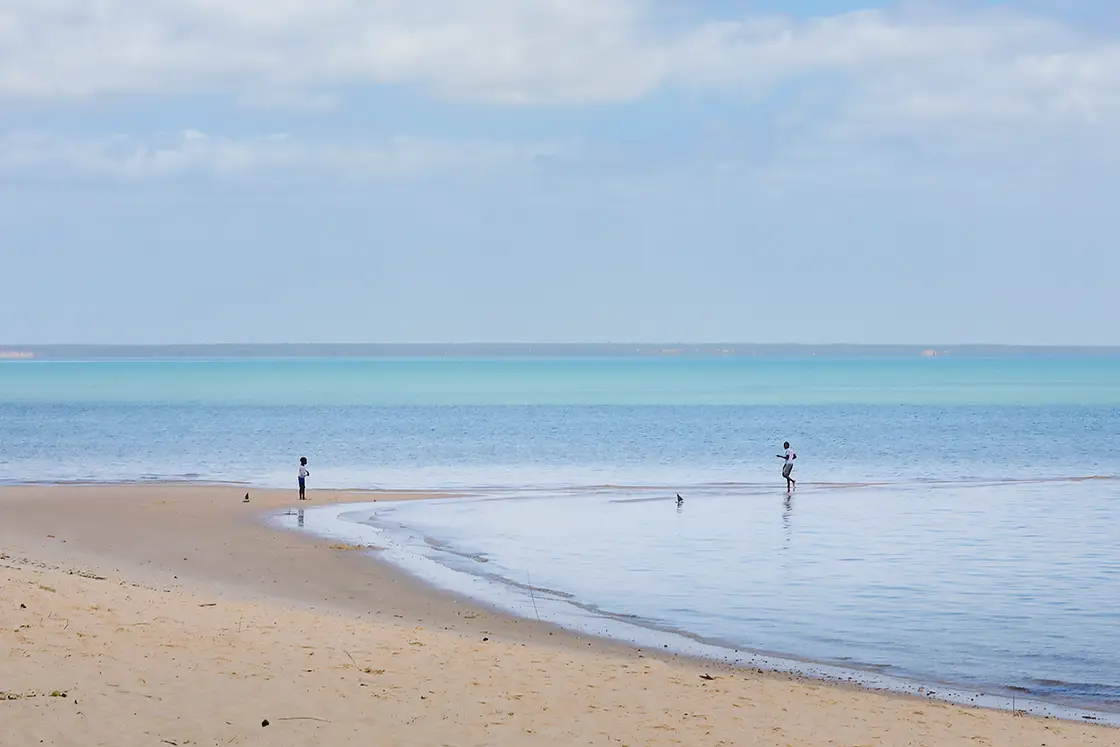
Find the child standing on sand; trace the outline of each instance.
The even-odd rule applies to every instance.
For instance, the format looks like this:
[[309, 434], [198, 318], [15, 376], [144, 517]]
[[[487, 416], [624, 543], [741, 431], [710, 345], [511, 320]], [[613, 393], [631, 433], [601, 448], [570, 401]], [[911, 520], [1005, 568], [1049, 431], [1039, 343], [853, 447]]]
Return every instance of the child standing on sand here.
[[307, 458], [301, 456], [298, 480], [299, 494], [299, 500], [306, 500], [305, 492], [306, 484], [305, 485], [306, 479], [310, 474], [306, 467], [307, 463]]
[[796, 487], [796, 481], [792, 479], [791, 474], [797, 455], [791, 448], [789, 441], [783, 443], [784, 453], [776, 456], [785, 461], [782, 470], [782, 476], [786, 479], [787, 485], [787, 493]]

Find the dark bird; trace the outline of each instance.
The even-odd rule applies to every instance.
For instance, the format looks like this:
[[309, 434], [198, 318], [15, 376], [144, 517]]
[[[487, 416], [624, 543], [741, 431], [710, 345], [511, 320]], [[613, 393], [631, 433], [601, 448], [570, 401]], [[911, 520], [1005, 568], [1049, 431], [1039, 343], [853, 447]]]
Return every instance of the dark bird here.
[[243, 502], [246, 503], [250, 502], [250, 496], [248, 492], [245, 495]]
[[683, 505], [683, 499], [680, 495], [679, 492], [676, 496], [677, 502], [677, 506], [679, 507]]

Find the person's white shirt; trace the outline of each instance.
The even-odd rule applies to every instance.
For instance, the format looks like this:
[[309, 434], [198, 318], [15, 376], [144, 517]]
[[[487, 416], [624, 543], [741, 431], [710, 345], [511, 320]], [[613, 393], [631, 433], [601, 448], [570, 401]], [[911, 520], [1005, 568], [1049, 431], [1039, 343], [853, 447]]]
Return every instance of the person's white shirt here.
[[791, 464], [796, 457], [796, 455], [792, 448], [787, 448], [785, 451], [785, 464]]
[[309, 472], [306, 467], [301, 465], [299, 471], [299, 479], [305, 479], [309, 476]]

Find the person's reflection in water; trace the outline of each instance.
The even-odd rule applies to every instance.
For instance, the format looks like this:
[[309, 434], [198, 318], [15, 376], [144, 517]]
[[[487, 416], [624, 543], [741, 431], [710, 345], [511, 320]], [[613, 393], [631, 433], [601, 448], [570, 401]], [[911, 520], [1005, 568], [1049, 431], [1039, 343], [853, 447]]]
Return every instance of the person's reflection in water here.
[[299, 527], [304, 527], [304, 510], [299, 508], [297, 516], [297, 522]]
[[788, 551], [792, 533], [792, 521], [793, 499], [792, 495], [787, 495], [783, 503], [784, 508], [782, 516], [782, 521], [785, 537], [783, 549]]

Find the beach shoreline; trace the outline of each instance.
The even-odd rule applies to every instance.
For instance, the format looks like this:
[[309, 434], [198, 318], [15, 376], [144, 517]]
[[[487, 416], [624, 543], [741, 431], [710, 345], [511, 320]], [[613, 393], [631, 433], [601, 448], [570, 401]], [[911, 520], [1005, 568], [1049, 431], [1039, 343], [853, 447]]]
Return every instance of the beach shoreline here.
[[[738, 669], [757, 670], [876, 691], [936, 699], [944, 702], [1054, 717], [1069, 721], [1091, 721], [1120, 727], [1120, 714], [1106, 702], [1041, 696], [1017, 683], [986, 682], [967, 686], [967, 680], [919, 673], [887, 672], [884, 664], [861, 666], [850, 660], [828, 660], [746, 646], [729, 639], [703, 636], [665, 621], [618, 610], [615, 603], [597, 604], [572, 593], [567, 586], [533, 587], [535, 575], [522, 570], [520, 579], [509, 575], [512, 569], [494, 571], [489, 544], [463, 548], [433, 527], [421, 531], [411, 527], [393, 508], [383, 520], [385, 504], [360, 502], [319, 506], [269, 517], [270, 522], [289, 531], [309, 533], [327, 541], [377, 546], [377, 559], [391, 564], [439, 593], [463, 594], [474, 604], [524, 620], [543, 620], [562, 629], [644, 650], [683, 657], [704, 666], [715, 662]], [[521, 492], [506, 489], [494, 495], [487, 491], [450, 497], [450, 503], [463, 499], [489, 504], [493, 500], [521, 500], [580, 495], [583, 491], [550, 491], [539, 497], [534, 490]], [[448, 505], [448, 495], [435, 495], [432, 510]], [[642, 502], [664, 500], [660, 498], [638, 498]]]
[[[956, 744], [981, 736], [989, 744], [1045, 743], [1050, 744], [1120, 744], [1120, 731], [1107, 727], [982, 710], [660, 654], [506, 615], [454, 594], [440, 592], [350, 548], [269, 525], [265, 519], [281, 510], [335, 503], [451, 497], [443, 492], [315, 491], [305, 504], [290, 491], [250, 490], [250, 503], [242, 503], [242, 486], [130, 485], [0, 488], [0, 506], [7, 517], [0, 528], [4, 598], [32, 600], [3, 610], [2, 627], [16, 631], [16, 639], [5, 644], [17, 674], [2, 686], [10, 700], [4, 704], [25, 734], [47, 734], [55, 745], [70, 743], [48, 716], [63, 699], [50, 697], [46, 679], [64, 672], [95, 636], [128, 672], [168, 677], [168, 665], [148, 663], [188, 626], [195, 626], [190, 665], [174, 676], [223, 691], [247, 686], [215, 658], [206, 658], [243, 618], [287, 620], [289, 625], [274, 624], [248, 649], [283, 672], [305, 647], [324, 652], [336, 638], [350, 636], [363, 656], [375, 656], [363, 642], [375, 641], [391, 662], [406, 656], [413, 682], [397, 682], [389, 693], [417, 701], [410, 707], [431, 709], [419, 682], [443, 682], [443, 700], [491, 707], [510, 681], [526, 692], [499, 718], [493, 713], [444, 713], [438, 724], [381, 713], [395, 727], [385, 732], [392, 744], [437, 744], [449, 720], [454, 744], [609, 743], [627, 737], [630, 744], [684, 743], [827, 744], [843, 732], [854, 743]], [[357, 739], [369, 705], [346, 708], [338, 702], [349, 689], [375, 685], [349, 681], [392, 666], [368, 665], [350, 650], [321, 683], [319, 670], [297, 673], [274, 698], [317, 704], [334, 718], [284, 723], [286, 727], [243, 734], [249, 723], [236, 707], [215, 701], [210, 707], [231, 716], [215, 725], [193, 724], [200, 739], [236, 737], [254, 744], [286, 744], [311, 733], [342, 743]], [[114, 691], [102, 662], [66, 689], [78, 693], [79, 720], [89, 720], [91, 697], [99, 709], [117, 708], [146, 694], [138, 684], [126, 696]], [[137, 605], [158, 606], [173, 623], [145, 622], [152, 639], [138, 645], [125, 626], [93, 622], [108, 609], [130, 611]], [[150, 743], [139, 737], [171, 726], [170, 715], [140, 710], [103, 736], [106, 744]], [[45, 623], [22, 622], [26, 610], [47, 610], [48, 618], [86, 616], [87, 633], [76, 638]], [[504, 678], [479, 680], [478, 671], [500, 659]], [[642, 679], [643, 691], [627, 686], [621, 672]], [[605, 695], [617, 708], [603, 709], [588, 694]], [[665, 709], [645, 720], [634, 715], [662, 703]], [[562, 692], [564, 713], [548, 704]], [[247, 655], [223, 650], [223, 660]], [[774, 708], [760, 720], [760, 703]], [[258, 677], [276, 677], [265, 667]], [[86, 597], [102, 601], [83, 606]]]

